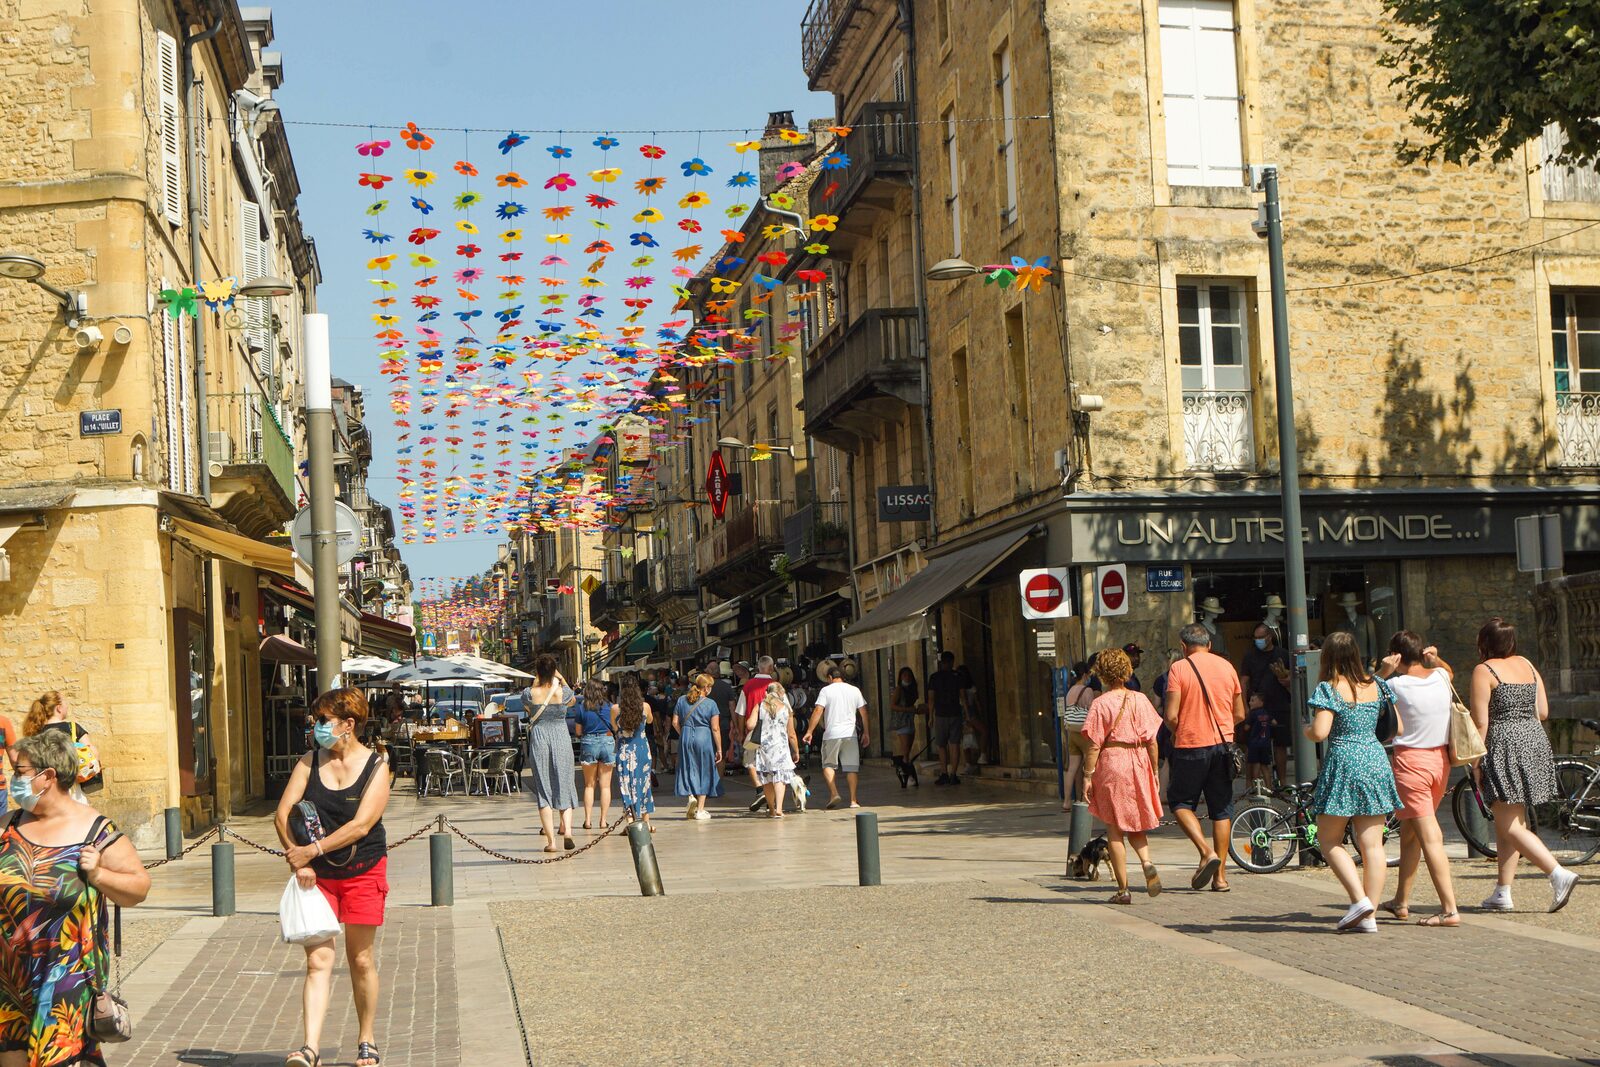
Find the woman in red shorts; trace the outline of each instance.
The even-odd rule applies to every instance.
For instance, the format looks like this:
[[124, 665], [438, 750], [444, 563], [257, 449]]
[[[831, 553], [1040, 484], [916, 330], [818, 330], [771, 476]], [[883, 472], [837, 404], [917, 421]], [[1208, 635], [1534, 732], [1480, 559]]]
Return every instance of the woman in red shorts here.
[[1418, 873], [1420, 860], [1425, 859], [1441, 904], [1441, 911], [1420, 921], [1419, 926], [1456, 927], [1460, 922], [1441, 828], [1436, 814], [1450, 777], [1449, 727], [1452, 699], [1452, 670], [1420, 636], [1410, 631], [1400, 631], [1391, 638], [1388, 654], [1381, 660], [1379, 675], [1386, 678], [1394, 694], [1400, 726], [1390, 759], [1402, 807], [1397, 814], [1400, 821], [1401, 852], [1395, 896], [1380, 907], [1402, 921], [1409, 917], [1408, 901]]
[[[320, 888], [343, 927], [359, 1025], [357, 1067], [373, 1067], [381, 1063], [373, 1026], [380, 987], [373, 949], [377, 928], [382, 925], [387, 892], [385, 831], [381, 820], [389, 798], [390, 778], [383, 757], [358, 741], [369, 709], [360, 690], [345, 688], [324, 693], [313, 705], [315, 747], [297, 763], [277, 808], [275, 824], [289, 864], [301, 886]], [[304, 1045], [286, 1059], [286, 1067], [319, 1067], [321, 1030], [329, 1003], [336, 952], [333, 940], [306, 947], [307, 972], [304, 996]]]

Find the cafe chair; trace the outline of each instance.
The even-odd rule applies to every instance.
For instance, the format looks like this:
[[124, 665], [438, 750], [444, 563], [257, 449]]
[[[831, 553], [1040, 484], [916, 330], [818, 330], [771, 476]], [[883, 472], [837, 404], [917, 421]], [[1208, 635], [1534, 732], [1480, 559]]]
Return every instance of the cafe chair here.
[[458, 781], [464, 791], [467, 784], [467, 767], [462, 757], [443, 749], [429, 748], [423, 752], [423, 776], [418, 796], [428, 796], [432, 791], [434, 795], [449, 796], [452, 782]]
[[490, 795], [492, 786], [497, 786], [501, 792], [508, 793], [515, 791], [516, 787], [511, 773], [515, 750], [510, 748], [496, 748], [479, 753], [469, 773], [469, 793], [476, 793], [481, 785], [481, 795]]
[[396, 777], [415, 777], [416, 769], [415, 745], [404, 741], [395, 741], [390, 744], [389, 749], [392, 770]]

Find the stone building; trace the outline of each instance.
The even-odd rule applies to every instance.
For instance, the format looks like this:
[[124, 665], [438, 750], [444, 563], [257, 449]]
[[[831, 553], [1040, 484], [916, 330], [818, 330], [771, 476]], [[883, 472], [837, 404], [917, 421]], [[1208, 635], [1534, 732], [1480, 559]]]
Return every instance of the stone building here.
[[[62, 690], [77, 720], [98, 737], [107, 775], [97, 803], [143, 847], [161, 840], [163, 809], [178, 807], [191, 828], [263, 794], [260, 586], [296, 573], [289, 550], [262, 540], [281, 531], [297, 502], [295, 405], [300, 310], [314, 308], [318, 263], [295, 212], [293, 161], [269, 95], [281, 76], [265, 8], [244, 15], [231, 0], [98, 0], [76, 7], [9, 3], [0, 8], [0, 57], [8, 74], [0, 88], [0, 251], [5, 254], [0, 312], [0, 663], [10, 718], [19, 723], [31, 699], [46, 690]], [[159, 294], [229, 277], [245, 282], [276, 274], [286, 294], [174, 317]], [[26, 283], [42, 269], [42, 280], [67, 296]]]
[[[1381, 4], [1236, 0], [1012, 0], [982, 7], [936, 0], [909, 8], [924, 268], [956, 256], [978, 267], [1049, 255], [1053, 275], [1037, 293], [984, 284], [980, 275], [926, 284], [936, 538], [927, 567], [850, 631], [924, 625], [976, 674], [996, 773], [1024, 773], [1052, 760], [1051, 668], [1106, 645], [1143, 644], [1147, 688], [1176, 644], [1175, 632], [1215, 597], [1218, 642], [1236, 659], [1284, 589], [1267, 252], [1253, 228], [1260, 200], [1251, 169], [1274, 163], [1281, 175], [1297, 432], [1306, 512], [1310, 639], [1347, 627], [1374, 653], [1401, 627], [1423, 631], [1454, 661], [1468, 663], [1475, 628], [1492, 612], [1528, 624], [1530, 579], [1515, 570], [1511, 525], [1520, 514], [1561, 513], [1569, 569], [1591, 569], [1600, 548], [1600, 514], [1595, 509], [1600, 231], [1578, 231], [1600, 215], [1593, 175], [1542, 166], [1557, 130], [1505, 165], [1406, 167], [1394, 155], [1407, 117], [1383, 67]], [[1022, 620], [1017, 571], [1041, 565], [1072, 567], [1077, 614], [1048, 628]], [[869, 32], [884, 3], [816, 0], [807, 19], [807, 60]], [[1116, 563], [1127, 567], [1120, 615], [1096, 600], [1096, 574]]]

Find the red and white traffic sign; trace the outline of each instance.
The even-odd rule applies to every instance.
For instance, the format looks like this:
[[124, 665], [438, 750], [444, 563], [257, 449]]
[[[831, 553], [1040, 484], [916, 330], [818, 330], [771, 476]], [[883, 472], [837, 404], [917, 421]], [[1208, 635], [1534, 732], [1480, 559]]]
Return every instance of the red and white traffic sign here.
[[1129, 608], [1129, 594], [1126, 565], [1121, 564], [1112, 564], [1096, 568], [1095, 586], [1096, 614], [1101, 617], [1126, 614]]
[[1025, 619], [1034, 620], [1069, 617], [1073, 614], [1070, 593], [1070, 579], [1069, 568], [1024, 569], [1019, 576], [1022, 610]]

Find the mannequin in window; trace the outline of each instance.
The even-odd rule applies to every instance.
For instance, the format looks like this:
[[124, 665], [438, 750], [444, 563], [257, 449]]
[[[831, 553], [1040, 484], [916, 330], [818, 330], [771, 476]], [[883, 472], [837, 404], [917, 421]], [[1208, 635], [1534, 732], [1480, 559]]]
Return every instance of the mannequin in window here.
[[1207, 596], [1202, 602], [1199, 610], [1201, 623], [1211, 635], [1211, 652], [1226, 658], [1227, 654], [1226, 639], [1221, 629], [1219, 620], [1224, 608], [1216, 596]]
[[1347, 592], [1340, 595], [1337, 601], [1338, 606], [1342, 609], [1344, 617], [1334, 624], [1333, 630], [1341, 630], [1352, 634], [1365, 664], [1373, 663], [1377, 652], [1376, 626], [1371, 616], [1361, 612], [1361, 600], [1354, 592]]
[[1268, 594], [1263, 607], [1266, 613], [1260, 623], [1273, 633], [1275, 644], [1279, 647], [1287, 647], [1284, 638], [1284, 621], [1283, 616], [1286, 609], [1286, 604], [1278, 594]]

